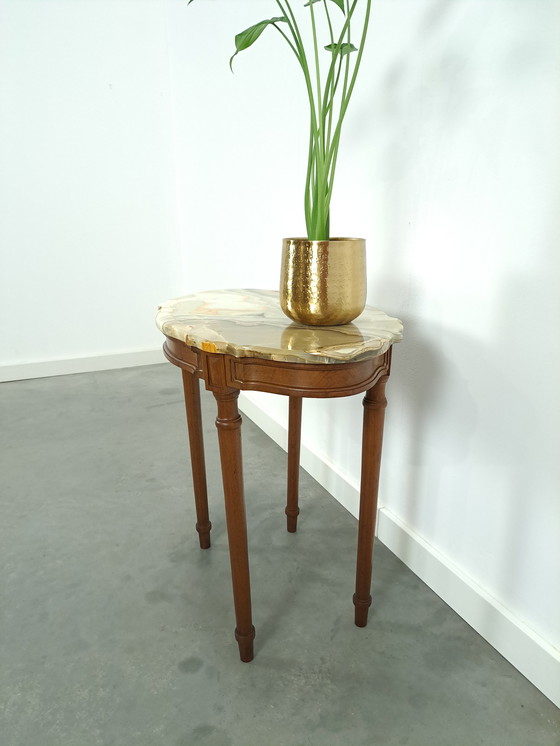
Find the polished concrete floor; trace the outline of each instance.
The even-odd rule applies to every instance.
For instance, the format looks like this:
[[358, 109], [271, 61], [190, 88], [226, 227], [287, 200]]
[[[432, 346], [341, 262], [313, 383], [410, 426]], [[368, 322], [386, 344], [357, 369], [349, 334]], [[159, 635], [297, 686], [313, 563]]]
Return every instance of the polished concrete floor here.
[[375, 551], [374, 604], [367, 629], [354, 627], [352, 602], [356, 521], [306, 474], [301, 474], [302, 512], [297, 535], [285, 532], [285, 454], [246, 418], [243, 428], [246, 493], [252, 569], [256, 656], [251, 664], [241, 664], [237, 654], [212, 396], [203, 393], [213, 541], [211, 550], [200, 551], [196, 536], [179, 371], [167, 365], [1, 384], [1, 513], [0, 746], [460, 746], [559, 746], [560, 712], [380, 544]]

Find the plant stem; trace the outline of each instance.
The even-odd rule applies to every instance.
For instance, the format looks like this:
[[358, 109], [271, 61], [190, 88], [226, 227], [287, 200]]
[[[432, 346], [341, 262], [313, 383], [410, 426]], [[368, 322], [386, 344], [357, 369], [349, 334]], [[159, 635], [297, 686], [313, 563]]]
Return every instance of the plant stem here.
[[327, 146], [330, 142], [331, 132], [332, 127], [333, 109], [334, 98], [338, 82], [338, 78], [340, 73], [340, 65], [336, 79], [333, 84], [333, 79], [332, 68], [336, 62], [337, 52], [335, 46], [333, 29], [329, 12], [327, 0], [323, 0], [323, 3], [329, 29], [332, 54], [331, 65], [329, 68], [329, 72], [325, 89], [323, 108], [326, 116], [328, 112], [328, 120], [326, 140]]
[[[346, 0], [346, 17], [337, 42], [333, 49], [333, 58], [331, 62], [323, 99], [323, 119], [328, 116], [325, 159], [323, 163], [324, 174], [320, 189], [316, 195], [322, 205], [320, 232], [327, 239], [329, 234], [330, 214], [330, 202], [333, 188], [336, 158], [332, 156], [333, 150], [337, 153], [340, 136], [340, 123], [341, 115], [339, 114], [339, 121], [331, 140], [332, 122], [336, 93], [338, 86], [343, 63], [342, 45], [346, 34], [350, 45], [350, 23], [357, 4], [357, 0], [353, 0], [352, 5]], [[346, 54], [345, 69], [345, 89], [347, 85], [347, 80], [350, 63], [350, 54], [349, 50]], [[346, 90], [342, 90], [341, 107], [344, 102]], [[336, 56], [338, 58], [338, 69], [335, 77]]]
[[284, 38], [296, 56], [297, 59], [301, 66], [301, 60], [299, 52], [289, 38], [281, 28], [275, 23], [271, 24]]
[[325, 131], [324, 126], [323, 107], [319, 56], [316, 24], [315, 20], [314, 3], [310, 1], [309, 5], [313, 39], [316, 79], [318, 114], [318, 134], [315, 152], [316, 174], [317, 172], [314, 192], [315, 212], [315, 218], [313, 228], [313, 232], [314, 236], [321, 232], [321, 226], [324, 221], [324, 204], [320, 194], [323, 191], [326, 174], [325, 164], [326, 154]]
[[[346, 63], [344, 80], [342, 96], [342, 100], [344, 100], [347, 91], [350, 63], [349, 54], [347, 57]], [[348, 15], [348, 20], [347, 35], [348, 43], [350, 43], [351, 34], [350, 21], [351, 20], [349, 0], [346, 0], [347, 11]]]
[[[338, 128], [338, 135], [334, 139], [333, 145], [334, 149], [333, 155], [328, 160], [328, 166], [330, 181], [327, 199], [330, 204], [332, 193], [340, 139], [341, 128]], [[341, 101], [341, 110], [340, 121], [341, 123], [345, 112], [342, 112], [342, 104], [346, 98], [348, 89], [348, 82], [350, 66], [350, 55], [346, 55], [345, 71]], [[351, 34], [351, 19], [355, 5], [350, 13], [350, 0], [346, 0], [346, 5], [348, 22], [347, 29], [347, 40], [350, 44]], [[329, 145], [331, 141], [329, 137]], [[340, 67], [339, 74], [341, 69]]]
[[304, 203], [306, 224], [308, 233], [313, 222], [313, 203], [312, 196], [314, 191], [311, 183], [314, 161], [314, 154], [318, 146], [318, 117], [309, 67], [300, 31], [295, 16], [288, 0], [284, 0], [287, 12], [280, 0], [276, 0], [277, 5], [287, 20], [296, 47], [299, 53], [298, 58], [304, 75], [310, 106], [310, 133], [309, 154]]
[[[346, 16], [336, 43], [327, 0], [323, 0], [322, 5], [325, 11], [331, 42], [332, 55], [324, 89], [322, 89], [319, 50], [314, 2], [309, 3], [313, 43], [313, 53], [315, 69], [315, 83], [311, 78], [311, 71], [300, 30], [289, 0], [276, 0], [277, 5], [286, 19], [292, 39], [277, 25], [273, 24], [282, 35], [296, 56], [303, 72], [310, 106], [309, 150], [304, 197], [305, 219], [309, 240], [324, 240], [329, 238], [330, 206], [339, 147], [342, 125], [355, 84], [363, 53], [371, 9], [371, 0], [367, 0], [364, 22], [358, 52], [352, 73], [350, 46], [344, 55], [342, 49], [346, 39], [349, 46], [351, 42], [351, 21], [359, 0], [345, 0]], [[343, 66], [344, 70], [342, 90], [340, 96], [338, 113], [333, 133], [334, 112]]]
[[[329, 153], [328, 160], [331, 160], [334, 148], [333, 147], [339, 138], [343, 120], [347, 110], [349, 102], [356, 80], [363, 53], [368, 26], [371, 7], [371, 0], [367, 0], [366, 11], [363, 30], [358, 54], [350, 84], [341, 103], [341, 109], [337, 126], [331, 147], [331, 152]], [[353, 8], [356, 4], [356, 0], [354, 0]]]

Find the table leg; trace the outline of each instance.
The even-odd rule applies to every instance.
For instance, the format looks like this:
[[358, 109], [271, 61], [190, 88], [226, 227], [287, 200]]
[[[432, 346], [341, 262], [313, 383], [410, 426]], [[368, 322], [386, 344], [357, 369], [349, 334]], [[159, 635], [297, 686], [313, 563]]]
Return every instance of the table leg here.
[[363, 401], [364, 408], [359, 522], [356, 577], [356, 591], [353, 598], [355, 609], [355, 624], [360, 627], [365, 627], [367, 623], [368, 611], [372, 601], [370, 593], [371, 587], [373, 546], [377, 507], [377, 501], [385, 408], [387, 403], [385, 396], [385, 385], [389, 376], [384, 376], [372, 388], [367, 391]]
[[244, 498], [242, 463], [241, 434], [241, 418], [238, 411], [237, 402], [239, 391], [228, 389], [222, 391], [213, 391], [217, 401], [218, 411], [216, 422], [218, 433], [227, 525], [236, 621], [235, 637], [239, 645], [240, 659], [246, 663], [253, 659], [253, 641], [256, 634], [252, 622], [247, 533]]
[[210, 536], [211, 524], [209, 517], [203, 436], [199, 382], [195, 375], [183, 369], [182, 373], [188, 428], [194, 491], [197, 519], [196, 529], [199, 534], [200, 547], [205, 549], [210, 547]]
[[297, 526], [297, 518], [300, 512], [298, 504], [300, 455], [301, 431], [302, 397], [289, 396], [288, 459], [287, 494], [287, 504], [285, 510], [287, 518], [287, 528], [288, 532], [296, 532]]

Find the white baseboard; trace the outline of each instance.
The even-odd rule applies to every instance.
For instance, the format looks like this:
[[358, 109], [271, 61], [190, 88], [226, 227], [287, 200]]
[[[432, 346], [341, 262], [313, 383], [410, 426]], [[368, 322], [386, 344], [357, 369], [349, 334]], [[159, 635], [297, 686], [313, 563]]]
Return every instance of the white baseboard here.
[[[385, 507], [381, 507], [378, 514], [377, 533], [380, 540], [458, 614], [556, 705], [560, 707], [560, 651], [551, 645], [465, 573]], [[301, 466], [357, 518], [359, 498], [358, 486], [352, 483], [326, 459], [302, 442], [301, 453]], [[253, 401], [250, 394], [241, 394], [240, 409], [282, 448], [287, 448], [287, 428], [271, 414]]]
[[90, 357], [76, 358], [24, 363], [13, 365], [0, 366], [0, 382], [12, 381], [64, 375], [87, 372], [133, 367], [161, 363], [165, 362], [162, 348], [150, 350], [143, 350]]
[[530, 628], [525, 622], [515, 615], [469, 576], [404, 523], [395, 514], [383, 507], [378, 514], [378, 535], [380, 540], [458, 614], [556, 705], [560, 707], [560, 652]]
[[[309, 474], [342, 504], [356, 519], [359, 511], [359, 486], [352, 483], [350, 478], [347, 474], [343, 474], [341, 470], [323, 454], [319, 454], [302, 442], [301, 447], [300, 464]], [[279, 445], [287, 451], [287, 429], [280, 423], [260, 404], [255, 403], [251, 397], [251, 393], [242, 392], [239, 401], [239, 408], [261, 429]]]

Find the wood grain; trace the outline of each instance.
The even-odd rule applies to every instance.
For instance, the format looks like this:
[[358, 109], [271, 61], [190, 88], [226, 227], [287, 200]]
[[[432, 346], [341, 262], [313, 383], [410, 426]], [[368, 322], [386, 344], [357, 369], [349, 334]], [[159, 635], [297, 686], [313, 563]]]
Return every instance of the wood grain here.
[[291, 533], [295, 533], [297, 529], [297, 518], [300, 512], [299, 505], [299, 477], [302, 407], [302, 401], [301, 397], [289, 396], [288, 453], [287, 498], [285, 511], [287, 518], [287, 530]]
[[371, 588], [373, 547], [377, 505], [385, 409], [387, 403], [384, 393], [388, 375], [382, 378], [375, 386], [368, 390], [363, 400], [364, 412], [363, 427], [360, 502], [356, 574], [356, 587], [353, 599], [355, 607], [355, 624], [360, 627], [366, 627], [369, 607], [372, 601], [370, 593]]
[[203, 435], [199, 381], [188, 369], [183, 369], [182, 373], [188, 428], [195, 502], [197, 518], [196, 529], [199, 534], [200, 547], [204, 549], [211, 547], [210, 536], [211, 524], [209, 516]]

